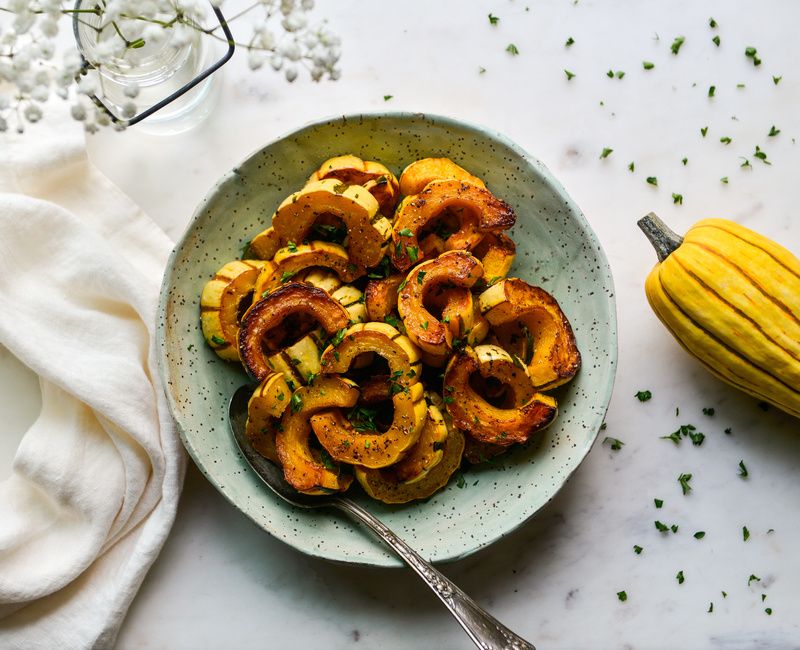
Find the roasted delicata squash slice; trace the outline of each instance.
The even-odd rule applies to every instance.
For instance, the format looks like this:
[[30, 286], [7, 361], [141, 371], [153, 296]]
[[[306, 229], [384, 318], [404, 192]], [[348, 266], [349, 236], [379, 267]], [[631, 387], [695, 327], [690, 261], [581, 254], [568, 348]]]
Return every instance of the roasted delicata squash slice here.
[[321, 350], [326, 347], [327, 343], [324, 331], [317, 329], [304, 336], [295, 343], [268, 357], [268, 363], [273, 370], [282, 374], [289, 383], [292, 388], [310, 383], [321, 371]]
[[330, 336], [347, 327], [350, 319], [346, 309], [338, 302], [321, 289], [300, 283], [290, 283], [273, 291], [253, 305], [244, 317], [239, 334], [239, 350], [242, 361], [249, 375], [257, 381], [262, 381], [272, 370], [267, 357], [288, 346], [271, 342], [269, 335], [271, 330], [281, 327], [288, 330], [288, 336], [292, 335], [291, 318], [298, 316], [310, 319], [315, 325], [320, 326]]
[[204, 287], [201, 297], [201, 324], [204, 337], [208, 343], [221, 358], [234, 361], [239, 359], [238, 338], [241, 318], [252, 303], [257, 278], [265, 262], [254, 260], [239, 260], [226, 263]]
[[294, 279], [297, 274], [308, 269], [322, 268], [331, 270], [344, 282], [350, 282], [365, 274], [365, 269], [354, 264], [347, 252], [342, 246], [325, 242], [313, 241], [307, 244], [303, 244], [282, 248], [276, 253], [272, 261], [264, 265], [256, 283], [255, 290], [258, 296], [262, 296], [266, 293]]
[[311, 494], [321, 494], [346, 491], [352, 481], [352, 476], [341, 472], [342, 468], [328, 458], [324, 450], [314, 450], [310, 445], [311, 427], [310, 420], [321, 411], [353, 407], [358, 399], [358, 388], [354, 383], [340, 377], [320, 377], [311, 385], [299, 388], [291, 395], [289, 408], [285, 411], [281, 420], [281, 426], [276, 435], [276, 449], [287, 482], [300, 492]]
[[481, 312], [489, 322], [493, 333], [500, 346], [524, 360], [534, 386], [538, 390], [548, 390], [563, 384], [572, 379], [580, 368], [581, 358], [571, 326], [554, 297], [541, 288], [533, 286], [517, 278], [510, 278], [493, 285], [479, 296]]
[[309, 182], [304, 188], [288, 197], [278, 208], [273, 218], [273, 226], [284, 242], [301, 242], [307, 240], [319, 218], [332, 218], [341, 220], [348, 232], [346, 246], [352, 263], [358, 266], [365, 267], [377, 265], [383, 256], [391, 235], [391, 223], [379, 214], [377, 200], [360, 185], [347, 185], [335, 178]]
[[341, 182], [350, 185], [360, 185], [372, 194], [379, 204], [380, 213], [389, 218], [393, 217], [394, 210], [399, 198], [399, 183], [394, 174], [382, 164], [374, 161], [366, 161], [353, 155], [342, 155], [327, 160], [309, 177], [309, 182], [327, 179], [337, 179]]
[[513, 264], [516, 254], [516, 246], [513, 240], [502, 232], [487, 233], [478, 245], [472, 250], [474, 256], [481, 260], [484, 270], [483, 280], [488, 285], [493, 285], [507, 276]]
[[370, 321], [382, 321], [397, 308], [398, 288], [405, 278], [405, 274], [394, 274], [384, 279], [372, 279], [368, 282], [364, 293], [367, 313]]
[[306, 283], [324, 290], [343, 305], [350, 315], [350, 319], [354, 323], [366, 322], [368, 318], [364, 293], [354, 285], [344, 284], [338, 275], [327, 270], [314, 268], [300, 273], [292, 279], [296, 281]]
[[[483, 276], [482, 264], [469, 253], [462, 251], [449, 251], [432, 260], [422, 263], [410, 272], [398, 295], [398, 310], [410, 339], [431, 358], [444, 358], [453, 347], [454, 335], [472, 329], [476, 315], [469, 289]], [[446, 289], [448, 302], [442, 306], [442, 320], [436, 318], [426, 307], [426, 299], [431, 300], [442, 289]]]
[[437, 221], [444, 219], [455, 221], [456, 230], [445, 239], [445, 247], [449, 250], [470, 250], [479, 244], [485, 233], [508, 229], [515, 223], [516, 217], [512, 207], [496, 197], [486, 189], [465, 181], [453, 180], [442, 180], [429, 183], [422, 192], [404, 199], [398, 208], [392, 234], [392, 261], [395, 267], [402, 271], [411, 267], [422, 256], [419, 239], [426, 229], [433, 227]]
[[269, 227], [252, 238], [244, 252], [243, 259], [272, 260], [276, 253], [281, 247], [280, 239], [274, 228]]
[[416, 161], [407, 166], [402, 172], [399, 180], [401, 193], [406, 196], [418, 194], [432, 181], [450, 179], [469, 182], [484, 189], [485, 185], [481, 179], [471, 174], [448, 158], [425, 158]]
[[421, 374], [421, 362], [420, 351], [409, 339], [393, 327], [385, 323], [370, 322], [355, 324], [336, 336], [323, 354], [321, 363], [323, 374], [342, 374], [348, 371], [356, 358], [365, 353], [373, 353], [385, 359], [389, 365], [390, 378], [400, 391], [419, 381]]
[[279, 420], [289, 404], [292, 392], [284, 376], [279, 373], [272, 373], [267, 376], [255, 390], [248, 403], [248, 416], [246, 424], [246, 434], [255, 449], [262, 455], [275, 463], [279, 463], [275, 442], [275, 437]]
[[[463, 434], [455, 427], [447, 426], [440, 410], [431, 404], [428, 408], [427, 422], [418, 442], [409, 452], [408, 456], [395, 466], [383, 469], [370, 469], [356, 466], [354, 471], [358, 481], [371, 497], [387, 503], [406, 503], [413, 500], [427, 498], [443, 487], [460, 465], [465, 442]], [[408, 470], [415, 466], [418, 471], [422, 466], [414, 453], [419, 446], [422, 450], [421, 455], [432, 459], [437, 454], [442, 454], [438, 461], [413, 474], [408, 479], [408, 473], [401, 470], [401, 466]]]
[[311, 425], [320, 443], [335, 460], [371, 468], [385, 467], [396, 463], [418, 440], [425, 424], [427, 413], [423, 386], [419, 381], [398, 389], [391, 397], [394, 410], [392, 423], [384, 433], [378, 430], [358, 430], [339, 409], [320, 412], [311, 418]]
[[[536, 432], [548, 426], [555, 418], [557, 411], [556, 399], [537, 392], [526, 402], [514, 408], [501, 408], [490, 403], [474, 389], [470, 380], [475, 372], [486, 378], [493, 377], [501, 381], [506, 378], [512, 382], [508, 384], [516, 394], [531, 382], [521, 361], [516, 365], [510, 355], [496, 346], [478, 346], [478, 348], [466, 348], [451, 359], [446, 369], [444, 383], [445, 397], [452, 396], [451, 400], [445, 400], [447, 409], [456, 427], [464, 430], [477, 440], [505, 446], [515, 443], [524, 443]], [[516, 368], [515, 372], [508, 370], [509, 359]]]

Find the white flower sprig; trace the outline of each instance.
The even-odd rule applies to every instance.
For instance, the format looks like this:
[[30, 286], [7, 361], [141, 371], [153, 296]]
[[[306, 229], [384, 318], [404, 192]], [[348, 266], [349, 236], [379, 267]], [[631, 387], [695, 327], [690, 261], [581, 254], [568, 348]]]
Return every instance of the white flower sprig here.
[[[87, 131], [92, 132], [109, 125], [124, 129], [124, 123], [115, 123], [104, 109], [90, 98], [95, 95], [103, 98], [102, 80], [83, 74], [82, 59], [74, 43], [57, 57], [56, 39], [64, 21], [71, 30], [73, 19], [96, 38], [92, 51], [92, 67], [99, 71], [117, 66], [133, 51], [169, 40], [170, 45], [179, 47], [193, 41], [198, 35], [228, 43], [219, 25], [208, 26], [209, 0], [95, 0], [81, 3], [78, 9], [68, 0], [0, 0], [0, 133], [14, 127], [21, 134], [29, 123], [39, 122], [43, 115], [43, 105], [53, 94], [71, 102], [71, 117], [83, 122]], [[339, 78], [340, 39], [322, 26], [310, 26], [309, 14], [314, 7], [314, 0], [258, 0], [226, 21], [230, 22], [246, 14], [256, 14], [252, 35], [247, 42], [236, 41], [236, 45], [247, 50], [249, 67], [254, 71], [266, 67], [283, 73], [287, 81], [293, 82], [304, 67], [314, 81]], [[129, 119], [135, 115], [138, 87], [132, 84], [125, 88], [126, 101], [121, 107], [122, 118]], [[222, 6], [221, 0], [213, 0], [215, 5]]]

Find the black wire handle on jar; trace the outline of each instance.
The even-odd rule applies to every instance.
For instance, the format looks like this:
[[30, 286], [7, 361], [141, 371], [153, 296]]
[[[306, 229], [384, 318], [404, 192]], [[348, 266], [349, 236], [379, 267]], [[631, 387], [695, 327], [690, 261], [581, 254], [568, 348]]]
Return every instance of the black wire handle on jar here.
[[[173, 93], [133, 117], [129, 119], [121, 119], [99, 98], [95, 92], [88, 96], [97, 107], [103, 110], [115, 124], [119, 124], [127, 127], [138, 123], [157, 112], [188, 92], [210, 76], [231, 59], [235, 50], [235, 42], [226, 19], [217, 5], [210, 1], [212, 9], [218, 20], [228, 44], [228, 48], [225, 54], [217, 61]], [[79, 32], [79, 15], [76, 11], [73, 15], [73, 30], [81, 60], [81, 68], [76, 78], [86, 74], [88, 70], [93, 69], [94, 65], [86, 59]], [[76, 9], [78, 9], [82, 0], [76, 0]]]

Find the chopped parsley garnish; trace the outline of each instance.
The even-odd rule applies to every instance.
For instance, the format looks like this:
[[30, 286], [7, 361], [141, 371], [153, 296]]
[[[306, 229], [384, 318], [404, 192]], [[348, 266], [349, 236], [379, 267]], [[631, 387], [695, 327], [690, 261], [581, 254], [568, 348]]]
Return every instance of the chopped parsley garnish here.
[[771, 162], [767, 160], [767, 155], [757, 144], [753, 155], [764, 163], [764, 164], [771, 165]]
[[669, 527], [661, 522], [657, 520], [654, 523], [654, 524], [656, 528], [659, 532], [667, 532], [669, 529]]
[[772, 608], [768, 607], [764, 610], [767, 615], [772, 615], [773, 611]]
[[346, 412], [346, 417], [356, 431], [361, 432], [372, 431], [376, 431], [375, 417], [377, 416], [377, 410], [363, 406], [357, 406]]
[[[346, 183], [339, 183], [333, 187], [333, 191], [337, 194], [341, 194], [345, 192], [348, 188], [348, 184]], [[334, 226], [328, 226], [328, 228], [337, 228]]]
[[417, 274], [417, 283], [419, 284], [423, 284], [424, 277], [427, 275], [427, 272], [420, 270]]
[[634, 395], [640, 402], [644, 402], [649, 401], [652, 397], [652, 393], [648, 389], [643, 391], [639, 391]]
[[657, 177], [652, 176], [646, 178], [646, 182], [654, 186], [658, 186], [658, 184]]
[[693, 488], [688, 484], [692, 478], [692, 474], [683, 473], [678, 477], [678, 481], [681, 487], [683, 495], [687, 495]]
[[695, 426], [690, 424], [686, 425], [681, 425], [679, 429], [667, 436], [663, 436], [660, 438], [672, 440], [676, 445], [680, 444], [682, 437], [689, 437], [694, 446], [701, 446], [705, 438], [704, 434], [697, 431]]
[[423, 330], [428, 330], [429, 324], [430, 323], [426, 320], [422, 322], [420, 326], [421, 326]]
[[226, 340], [216, 335], [212, 335], [211, 340], [211, 342], [217, 345], [224, 345], [227, 343]]
[[663, 504], [663, 500], [658, 498], [655, 498], [654, 501], [655, 507], [658, 509], [662, 508]]
[[670, 526], [670, 530], [671, 530], [673, 534], [678, 532], [679, 526], [675, 524], [674, 524]]
[[739, 465], [739, 476], [742, 478], [747, 478], [749, 475], [749, 473], [743, 461], [744, 460], [740, 460]]
[[754, 574], [750, 574], [748, 581], [748, 586], [750, 586], [752, 582], [760, 582], [761, 580], [762, 579]]
[[613, 79], [614, 77], [614, 72], [613, 70], [609, 70], [606, 74], [606, 76]]
[[609, 437], [605, 437], [603, 441], [604, 444], [608, 443], [611, 449], [615, 451], [620, 450], [625, 443], [617, 438]]
[[682, 194], [676, 193], [672, 193], [672, 197], [674, 205], [675, 204], [683, 204], [683, 198]]
[[715, 409], [712, 407], [703, 407], [702, 411], [704, 415], [711, 417], [715, 415]]
[[573, 38], [574, 37], [570, 37], [566, 40], [565, 45], [565, 47], [569, 47], [573, 45], [575, 42]]
[[499, 21], [499, 17], [493, 15], [493, 14], [489, 13], [488, 16], [489, 23], [492, 25], [497, 25]]
[[293, 241], [289, 241], [287, 244], [287, 249], [292, 253], [296, 253], [298, 249], [296, 245]]
[[290, 405], [292, 413], [296, 413], [302, 409], [303, 403], [302, 398], [298, 392], [294, 392], [290, 400]]
[[741, 168], [746, 168], [751, 167], [749, 160], [747, 158], [741, 157], [743, 161], [740, 165]]
[[383, 98], [385, 102], [391, 100], [393, 97], [393, 95], [384, 95]]
[[720, 46], [721, 39], [720, 38], [718, 35], [716, 35], [712, 38], [712, 42], [718, 47]]
[[281, 276], [280, 281], [282, 284], [287, 282], [289, 280], [296, 275], [297, 271], [284, 271]]
[[616, 78], [620, 80], [625, 76], [625, 72], [620, 70], [617, 70], [615, 74]]
[[337, 331], [330, 339], [330, 343], [333, 347], [337, 347], [343, 340], [346, 332], [346, 328], [342, 328]]
[[686, 157], [684, 157], [681, 161], [684, 166], [686, 166], [688, 162], [688, 158]]
[[404, 228], [400, 230], [396, 233], [400, 236], [406, 237], [410, 237], [414, 234], [412, 230], [408, 228]]
[[277, 399], [280, 401], [283, 401], [285, 397], [284, 393], [282, 392], [281, 392], [277, 395]]
[[708, 130], [709, 127], [707, 126], [703, 127], [700, 130], [702, 137], [706, 137]]
[[604, 147], [600, 155], [600, 159], [603, 159], [608, 157], [613, 151], [613, 149], [606, 147], [605, 149]]
[[513, 56], [517, 56], [519, 54], [519, 50], [515, 44], [511, 43], [506, 48], [506, 52], [507, 52]]
[[679, 584], [683, 584], [685, 581], [684, 573], [681, 569], [676, 575], [676, 579]]
[[713, 85], [711, 85], [708, 90], [708, 97], [710, 98], [715, 96], [716, 87]]
[[572, 72], [570, 70], [564, 69], [564, 72], [566, 76], [568, 81], [575, 77], [576, 75]]
[[368, 440], [364, 442], [364, 447], [365, 449], [369, 449], [371, 445], [370, 441]]
[[774, 76], [772, 77], [774, 85], [778, 85], [782, 79], [782, 76]]
[[768, 132], [768, 137], [772, 137], [776, 136], [781, 132], [779, 128], [778, 130], [773, 124], [770, 129], [769, 134]]
[[479, 67], [479, 74], [485, 74], [486, 70], [487, 69], [483, 67]]
[[751, 59], [754, 66], [759, 66], [762, 62], [760, 58], [758, 57], [756, 47], [748, 46], [745, 50], [745, 56]]
[[732, 141], [732, 139], [728, 136], [724, 136], [720, 138], [720, 142], [727, 145], [731, 143]]
[[418, 247], [414, 246], [406, 246], [406, 252], [411, 262], [413, 263], [417, 261], [419, 257], [419, 251]]
[[654, 63], [647, 61], [643, 61], [642, 65], [644, 70], [650, 70], [654, 68], [655, 67]]
[[618, 598], [621, 602], [625, 602], [627, 599], [627, 595], [625, 590], [616, 593]]
[[459, 473], [456, 485], [459, 489], [463, 489], [466, 485], [466, 483], [465, 479], [463, 475]]
[[638, 545], [634, 545], [633, 548], [634, 552], [638, 555], [640, 555], [642, 553], [643, 549], [644, 548]]
[[699, 532], [695, 532], [693, 536], [694, 536], [695, 539], [700, 539], [704, 538], [706, 533], [703, 531], [697, 531]]
[[721, 177], [720, 182], [724, 184], [728, 184], [729, 182], [729, 180], [727, 176], [723, 177]]
[[713, 29], [717, 27], [717, 23], [713, 17], [712, 17], [710, 18], [709, 19], [709, 27]]
[[743, 541], [748, 541], [750, 537], [750, 533], [748, 528], [746, 527], [748, 526], [743, 526], [742, 529]]
[[685, 36], [677, 36], [674, 40], [671, 46], [671, 50], [674, 55], [677, 55], [679, 51], [685, 40]]
[[707, 611], [707, 613], [713, 613], [713, 606], [714, 608], [713, 602], [710, 602], [709, 607]]

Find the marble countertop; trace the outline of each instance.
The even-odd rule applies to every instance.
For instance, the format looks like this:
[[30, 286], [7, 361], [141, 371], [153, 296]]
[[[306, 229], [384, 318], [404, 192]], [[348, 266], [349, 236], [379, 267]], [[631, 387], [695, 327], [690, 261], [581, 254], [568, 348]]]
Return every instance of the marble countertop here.
[[[518, 0], [367, 3], [343, 1], [317, 3], [343, 41], [342, 79], [318, 84], [302, 78], [290, 85], [269, 71], [250, 73], [241, 52], [223, 71], [219, 106], [207, 121], [189, 133], [165, 137], [140, 132], [102, 133], [89, 141], [93, 161], [176, 239], [215, 180], [262, 144], [310, 120], [329, 115], [390, 109], [438, 113], [479, 123], [503, 132], [545, 163], [581, 207], [608, 253], [617, 288], [619, 319], [619, 369], [606, 427], [587, 459], [556, 498], [526, 526], [482, 552], [442, 570], [498, 618], [541, 648], [786, 648], [800, 645], [800, 422], [774, 409], [762, 410], [754, 400], [717, 381], [679, 347], [648, 308], [642, 284], [656, 257], [634, 222], [653, 210], [680, 233], [702, 217], [728, 217], [772, 237], [800, 255], [798, 110], [800, 100], [798, 25], [800, 6], [791, 0], [754, 4], [741, 1]], [[339, 566], [307, 558], [265, 534], [228, 503], [190, 466], [175, 528], [131, 608], [119, 637], [119, 648], [449, 648], [471, 648], [463, 632], [410, 572]], [[37, 412], [20, 396], [36, 387], [22, 380], [0, 396], [16, 430]], [[707, 435], [701, 447], [659, 439], [687, 423]], [[684, 497], [676, 477], [691, 472], [693, 491]], [[626, 443], [618, 452], [599, 442], [606, 434]], [[679, 525], [678, 533], [659, 534], [653, 521]], [[763, 63], [756, 68], [743, 52], [755, 46]], [[768, 154], [769, 166], [752, 156], [757, 144]], [[669, 50], [676, 35], [686, 38], [677, 56]], [[641, 404], [634, 393], [650, 389], [653, 399]], [[623, 79], [607, 77], [608, 70], [626, 72]], [[740, 460], [750, 472], [746, 480], [739, 476]], [[486, 18], [490, 12], [501, 18], [495, 27]], [[517, 57], [505, 51], [510, 42], [518, 47]], [[14, 359], [1, 358], [6, 372]], [[247, 22], [234, 26], [246, 35]]]

